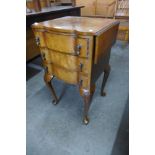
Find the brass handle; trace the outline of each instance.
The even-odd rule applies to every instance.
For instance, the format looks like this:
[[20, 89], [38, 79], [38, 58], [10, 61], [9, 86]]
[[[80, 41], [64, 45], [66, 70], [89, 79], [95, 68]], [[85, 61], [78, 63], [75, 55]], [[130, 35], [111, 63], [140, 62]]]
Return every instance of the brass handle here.
[[47, 66], [44, 68], [46, 73], [48, 73], [48, 67]]
[[81, 62], [79, 66], [80, 68], [81, 73], [82, 72], [83, 64]]
[[42, 52], [42, 59], [45, 60], [46, 60], [45, 53]]
[[79, 83], [80, 88], [81, 87], [83, 82], [82, 78]]
[[38, 37], [35, 38], [37, 46], [41, 45], [40, 44], [40, 38]]
[[77, 45], [76, 50], [76, 55], [80, 55], [80, 51], [82, 47], [81, 45]]

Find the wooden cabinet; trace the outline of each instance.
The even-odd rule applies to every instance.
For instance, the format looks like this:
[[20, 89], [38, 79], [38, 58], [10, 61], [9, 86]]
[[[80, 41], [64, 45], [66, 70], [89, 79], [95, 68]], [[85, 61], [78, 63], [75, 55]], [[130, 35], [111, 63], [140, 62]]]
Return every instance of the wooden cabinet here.
[[110, 58], [110, 51], [113, 44], [115, 43], [119, 24], [119, 22], [115, 20], [111, 19], [94, 18], [82, 17], [65, 17], [34, 24], [32, 26], [33, 31], [35, 35], [37, 45], [39, 46], [43, 61], [45, 72], [44, 78], [47, 85], [50, 89], [56, 103], [59, 101], [52, 85], [51, 80], [55, 77], [70, 84], [78, 85], [80, 94], [84, 99], [84, 123], [88, 124], [89, 121], [88, 116], [88, 112], [92, 96], [95, 90], [95, 83], [100, 75], [104, 72], [104, 76], [102, 85], [101, 90], [101, 96], [105, 95], [104, 90], [105, 84], [109, 74], [110, 70], [109, 60]]

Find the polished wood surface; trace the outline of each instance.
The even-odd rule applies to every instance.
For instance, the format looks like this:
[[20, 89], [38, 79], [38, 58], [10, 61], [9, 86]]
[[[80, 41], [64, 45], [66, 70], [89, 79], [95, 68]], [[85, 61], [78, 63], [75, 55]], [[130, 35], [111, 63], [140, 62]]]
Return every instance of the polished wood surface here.
[[43, 9], [39, 12], [35, 12], [33, 9], [31, 13], [27, 13], [26, 16], [26, 60], [28, 61], [39, 55], [39, 49], [36, 45], [34, 41], [35, 39], [33, 38], [35, 38], [31, 28], [31, 25], [36, 22], [39, 22], [48, 20], [69, 15], [72, 16], [80, 16], [80, 12], [81, 6], [80, 7], [64, 6], [51, 6], [53, 7], [45, 8], [41, 8]]
[[42, 55], [43, 65], [45, 69], [45, 75], [44, 79], [47, 85], [50, 89], [56, 103], [58, 103], [58, 100], [52, 84], [50, 84], [53, 76], [68, 83], [77, 85], [79, 88], [80, 95], [83, 96], [84, 102], [84, 116], [83, 123], [88, 124], [89, 120], [88, 116], [88, 112], [91, 102], [92, 97], [95, 90], [95, 84], [100, 75], [104, 72], [104, 76], [101, 88], [101, 95], [105, 96], [104, 88], [110, 72], [110, 67], [109, 63], [111, 46], [115, 43], [119, 24], [119, 21], [110, 19], [97, 18], [79, 17], [72, 17], [69, 16], [65, 17], [47, 21], [33, 24], [32, 27], [36, 39], [36, 43], [40, 49], [41, 55]]
[[71, 33], [75, 34], [90, 35], [94, 35], [96, 36], [102, 33], [108, 29], [108, 28], [113, 26], [117, 24], [118, 22], [117, 20], [109, 19], [96, 18], [82, 17], [83, 18], [79, 17], [74, 18], [72, 17], [64, 17], [60, 19], [56, 19], [43, 22], [38, 23], [34, 23], [33, 27], [34, 26], [37, 26], [39, 28], [44, 28], [44, 29], [58, 32]]

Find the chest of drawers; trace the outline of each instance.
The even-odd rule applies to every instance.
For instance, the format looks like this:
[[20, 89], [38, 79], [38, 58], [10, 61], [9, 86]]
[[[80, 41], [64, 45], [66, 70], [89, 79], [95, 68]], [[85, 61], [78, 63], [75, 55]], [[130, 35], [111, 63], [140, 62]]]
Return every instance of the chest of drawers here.
[[84, 100], [84, 113], [83, 120], [86, 125], [89, 121], [88, 112], [93, 94], [95, 90], [95, 83], [100, 75], [104, 72], [103, 82], [101, 88], [101, 95], [105, 96], [104, 88], [110, 72], [110, 67], [109, 63], [110, 55], [110, 51], [112, 46], [115, 42], [119, 24], [117, 20], [97, 18], [81, 17], [72, 17], [68, 16], [64, 17], [39, 23], [33, 23], [32, 27], [36, 40], [36, 44], [39, 46], [42, 58], [44, 69], [45, 67], [45, 73], [44, 78], [45, 82], [49, 88], [54, 99], [53, 103], [57, 104], [59, 100], [55, 92], [51, 82], [54, 77], [64, 81], [69, 84], [74, 84], [78, 86], [80, 94]]

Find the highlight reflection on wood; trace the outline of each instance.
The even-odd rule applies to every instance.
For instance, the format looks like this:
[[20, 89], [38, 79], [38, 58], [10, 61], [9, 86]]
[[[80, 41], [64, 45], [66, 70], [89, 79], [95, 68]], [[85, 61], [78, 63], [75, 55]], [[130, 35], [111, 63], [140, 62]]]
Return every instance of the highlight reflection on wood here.
[[[45, 69], [45, 75], [44, 79], [49, 88], [49, 82], [53, 79], [49, 77], [55, 77], [66, 82], [70, 84], [74, 84], [78, 86], [80, 94], [84, 99], [84, 114], [83, 123], [88, 124], [89, 120], [88, 116], [88, 112], [93, 94], [95, 90], [95, 83], [101, 74], [104, 72], [104, 76], [101, 91], [101, 95], [103, 96], [105, 95], [104, 88], [110, 72], [110, 67], [109, 63], [111, 46], [115, 43], [119, 24], [119, 22], [115, 20], [111, 19], [96, 18], [80, 17], [71, 17], [69, 16], [60, 18], [39, 23], [33, 23], [32, 28], [36, 38], [36, 42], [40, 49]], [[50, 89], [55, 99], [57, 104], [58, 100], [53, 87], [51, 83], [51, 87]]]

